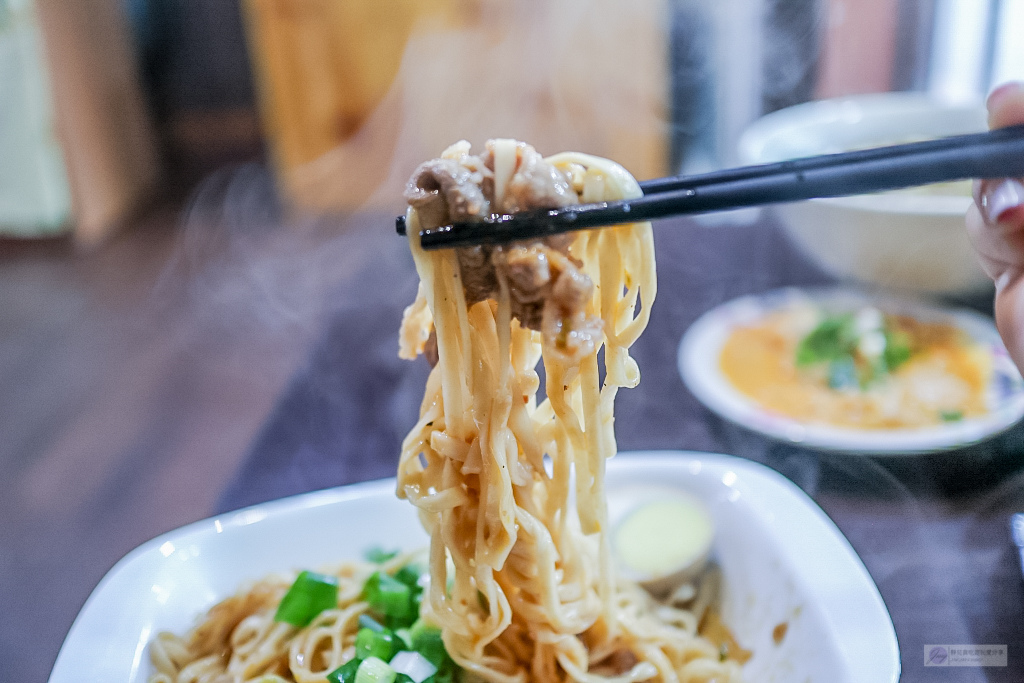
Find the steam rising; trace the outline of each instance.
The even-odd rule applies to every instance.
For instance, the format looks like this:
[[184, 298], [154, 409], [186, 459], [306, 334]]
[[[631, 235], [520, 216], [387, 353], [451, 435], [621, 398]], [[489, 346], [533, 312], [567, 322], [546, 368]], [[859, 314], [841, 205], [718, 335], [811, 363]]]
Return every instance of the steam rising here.
[[[292, 215], [282, 206], [271, 175], [264, 165], [253, 164], [218, 171], [200, 184], [183, 215], [176, 253], [157, 288], [157, 296], [185, 294], [191, 311], [204, 326], [271, 339], [289, 340], [290, 344], [314, 340], [333, 311], [356, 302], [338, 300], [337, 292], [364, 293], [364, 301], [379, 300], [388, 291], [411, 298], [412, 294], [404, 290], [393, 279], [387, 286], [382, 282], [383, 272], [395, 277], [397, 272], [412, 277], [411, 262], [405, 242], [394, 235], [393, 215], [377, 213], [347, 218], [341, 215]], [[185, 292], [173, 292], [183, 283]]]
[[573, 148], [616, 159], [639, 177], [662, 174], [667, 156], [667, 98], [665, 5], [648, 0], [631, 4], [609, 0], [548, 2], [526, 0], [519, 2], [481, 2], [446, 24], [421, 22], [409, 40], [399, 72], [389, 93], [355, 136], [293, 176], [292, 190], [308, 205], [320, 207], [351, 207], [368, 200], [372, 205], [393, 208], [413, 167], [461, 138], [480, 146], [489, 137], [509, 137], [528, 140], [544, 155]]
[[278, 184], [262, 165], [218, 171], [200, 186], [185, 213], [179, 251], [170, 272], [183, 273], [198, 313], [211, 324], [278, 334], [314, 334], [328, 309], [345, 304], [330, 299], [346, 279], [380, 272], [366, 263], [391, 259], [409, 265], [402, 241], [394, 236], [390, 220], [405, 208], [401, 193], [412, 169], [459, 138], [478, 146], [493, 136], [529, 140], [543, 155], [573, 148], [615, 159], [640, 178], [668, 174], [673, 127], [686, 133], [675, 138], [694, 152], [698, 171], [732, 162], [737, 133], [771, 101], [808, 95], [816, 48], [817, 14], [801, 15], [798, 10], [815, 4], [728, 0], [712, 5], [694, 0], [622, 2], [615, 0], [523, 0], [512, 3], [482, 0], [420, 22], [409, 41], [394, 85], [357, 133], [319, 159], [300, 168], [278, 170]]
[[[202, 182], [185, 213], [178, 252], [163, 284], [167, 287], [183, 272], [197, 313], [210, 324], [271, 334], [314, 334], [331, 309], [354, 303], [331, 300], [344, 282], [413, 272], [406, 245], [394, 235], [393, 217], [404, 209], [403, 188], [413, 168], [461, 138], [479, 146], [490, 137], [513, 137], [530, 141], [544, 154], [575, 148], [618, 160], [642, 177], [667, 173], [667, 90], [665, 6], [659, 2], [620, 3], [615, 0], [524, 1], [511, 3], [487, 1], [459, 7], [456, 18], [425, 20], [413, 32], [393, 86], [357, 133], [316, 161], [297, 169], [278, 169], [279, 183], [259, 164], [223, 170]], [[368, 300], [385, 296], [360, 283], [353, 291], [366, 291]]]

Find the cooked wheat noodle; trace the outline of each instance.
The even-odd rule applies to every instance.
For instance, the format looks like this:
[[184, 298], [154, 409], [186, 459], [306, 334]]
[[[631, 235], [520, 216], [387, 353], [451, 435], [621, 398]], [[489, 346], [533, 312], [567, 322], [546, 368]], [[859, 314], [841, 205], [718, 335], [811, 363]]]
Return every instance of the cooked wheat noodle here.
[[364, 562], [348, 562], [325, 571], [339, 578], [338, 604], [336, 608], [323, 611], [304, 629], [273, 620], [277, 606], [294, 579], [294, 575], [268, 577], [214, 606], [185, 637], [162, 631], [150, 642], [149, 651], [154, 671], [148, 683], [231, 683], [254, 682], [325, 683], [326, 675], [353, 657], [359, 616], [367, 611], [368, 605], [360, 599], [366, 579], [376, 570], [395, 571], [416, 557], [412, 554], [402, 554], [381, 565]]
[[[720, 661], [718, 649], [696, 634], [697, 620], [691, 613], [657, 605], [642, 589], [616, 578], [609, 548], [604, 490], [605, 462], [616, 453], [612, 409], [617, 389], [637, 385], [640, 373], [628, 350], [646, 326], [656, 291], [654, 248], [649, 222], [578, 232], [568, 251], [596, 285], [586, 311], [602, 320], [604, 381], [599, 370], [599, 344], [580, 358], [569, 357], [539, 332], [524, 328], [510, 313], [509, 284], [498, 270], [498, 296], [467, 306], [459, 267], [453, 250], [426, 252], [419, 247], [420, 216], [411, 208], [407, 216], [408, 235], [421, 283], [418, 299], [407, 311], [401, 336], [403, 356], [414, 357], [434, 325], [438, 361], [429, 378], [419, 420], [402, 445], [397, 492], [417, 506], [430, 537], [431, 588], [425, 610], [442, 626], [445, 645], [459, 666], [493, 683], [536, 681], [738, 681], [738, 665]], [[562, 153], [546, 160], [572, 178], [583, 203], [632, 198], [642, 194], [634, 179], [616, 163], [582, 154]], [[514, 147], [492, 144], [496, 204], [515, 167]], [[538, 359], [544, 363], [546, 398], [538, 404]], [[614, 670], [622, 662], [636, 662], [625, 670]], [[445, 155], [454, 156], [462, 151], [453, 146]]]

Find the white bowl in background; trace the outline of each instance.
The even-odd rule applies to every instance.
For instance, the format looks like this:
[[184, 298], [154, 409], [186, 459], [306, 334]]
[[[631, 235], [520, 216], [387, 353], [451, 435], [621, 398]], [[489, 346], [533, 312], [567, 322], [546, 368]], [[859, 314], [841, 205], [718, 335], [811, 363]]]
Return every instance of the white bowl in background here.
[[[825, 513], [793, 483], [767, 467], [736, 457], [688, 452], [622, 454], [609, 463], [607, 485], [610, 508], [639, 487], [676, 488], [698, 498], [709, 509], [717, 534], [712, 552], [723, 576], [722, 616], [740, 643], [755, 653], [744, 669], [746, 681], [826, 681], [838, 683], [897, 683], [900, 671], [900, 655], [892, 622], [877, 588], [849, 543]], [[48, 682], [111, 681], [141, 683], [149, 674], [148, 642], [161, 630], [186, 631], [200, 614], [247, 582], [270, 573], [324, 565], [360, 556], [367, 546], [414, 548], [428, 544], [412, 505], [395, 497], [395, 480], [383, 480], [295, 496], [201, 521], [153, 539], [127, 555], [102, 580], [77, 616], [58, 657]], [[772, 630], [780, 623], [789, 624], [783, 641], [775, 643]]]
[[[972, 201], [964, 184], [958, 188], [937, 185], [926, 189], [813, 200], [775, 206], [786, 229], [799, 248], [827, 272], [838, 278], [910, 292], [956, 295], [979, 294], [992, 287], [979, 265], [964, 228], [964, 216]], [[810, 102], [774, 112], [754, 122], [741, 136], [737, 147], [742, 164], [757, 164], [986, 130], [986, 113], [983, 106], [947, 105], [919, 93], [884, 93]]]

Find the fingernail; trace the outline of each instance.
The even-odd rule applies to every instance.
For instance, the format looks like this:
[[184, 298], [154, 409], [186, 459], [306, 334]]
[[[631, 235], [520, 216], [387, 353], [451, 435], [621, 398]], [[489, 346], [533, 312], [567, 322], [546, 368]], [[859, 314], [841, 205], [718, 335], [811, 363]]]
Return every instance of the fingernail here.
[[1017, 94], [1024, 90], [1024, 82], [1012, 81], [1003, 84], [992, 91], [987, 98], [986, 106], [991, 112], [1000, 102]]
[[993, 225], [1008, 219], [1024, 205], [1024, 186], [1019, 179], [1009, 178], [987, 183], [981, 192], [980, 203], [981, 212], [986, 222]]

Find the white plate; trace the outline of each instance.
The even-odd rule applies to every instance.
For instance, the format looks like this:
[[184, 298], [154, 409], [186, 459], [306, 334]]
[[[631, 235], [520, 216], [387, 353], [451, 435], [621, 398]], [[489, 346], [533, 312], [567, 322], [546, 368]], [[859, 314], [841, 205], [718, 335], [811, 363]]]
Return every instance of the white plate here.
[[[679, 346], [678, 365], [685, 383], [697, 398], [721, 416], [743, 426], [771, 437], [808, 447], [851, 453], [905, 455], [933, 452], [967, 446], [982, 441], [1011, 427], [1024, 416], [1024, 382], [1008, 354], [991, 319], [974, 311], [936, 306], [913, 300], [866, 295], [852, 290], [787, 288], [735, 299], [707, 312], [688, 329]], [[889, 312], [905, 314], [927, 321], [941, 321], [957, 326], [991, 351], [993, 358], [993, 375], [987, 391], [990, 412], [984, 416], [923, 428], [883, 430], [863, 430], [808, 423], [770, 411], [737, 390], [721, 371], [719, 360], [723, 346], [735, 327], [755, 323], [767, 313], [803, 301], [810, 301], [831, 310], [849, 310], [871, 304]]]
[[[674, 486], [694, 494], [708, 506], [718, 532], [714, 552], [724, 576], [723, 617], [741, 644], [755, 651], [744, 672], [747, 681], [828, 681], [836, 683], [895, 683], [901, 670], [898, 645], [888, 612], [870, 576], [844, 537], [823, 512], [794, 484], [768, 468], [736, 457], [685, 452], [622, 454], [609, 464], [608, 489], [610, 504], [644, 486]], [[427, 543], [411, 505], [394, 497], [394, 480], [384, 480], [296, 496], [202, 521], [158, 537], [128, 554], [101, 581], [74, 622], [51, 673], [50, 683], [93, 681], [142, 682], [150, 671], [146, 644], [160, 630], [184, 631], [212, 604], [236, 591], [242, 582], [278, 571], [323, 565], [358, 556], [369, 546], [416, 548]], [[789, 630], [779, 646], [771, 640], [774, 626], [787, 621]]]

